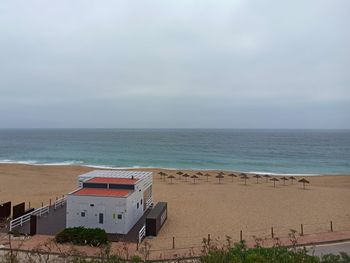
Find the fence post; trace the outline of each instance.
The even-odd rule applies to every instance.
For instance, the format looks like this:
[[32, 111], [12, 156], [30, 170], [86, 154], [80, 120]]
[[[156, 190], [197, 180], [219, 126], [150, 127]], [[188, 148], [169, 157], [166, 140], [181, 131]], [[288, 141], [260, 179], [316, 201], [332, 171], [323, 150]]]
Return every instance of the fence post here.
[[271, 229], [271, 237], [274, 238], [274, 230], [272, 226]]
[[174, 250], [175, 246], [175, 237], [173, 237], [172, 247]]
[[210, 246], [210, 234], [208, 234], [208, 246]]
[[240, 242], [244, 241], [243, 240], [243, 234], [241, 229], [240, 231]]
[[304, 234], [304, 231], [303, 224], [301, 224], [301, 236], [305, 235]]
[[333, 231], [333, 223], [334, 222], [330, 221], [330, 227], [332, 233]]
[[136, 244], [136, 249], [138, 252], [139, 248], [139, 239]]

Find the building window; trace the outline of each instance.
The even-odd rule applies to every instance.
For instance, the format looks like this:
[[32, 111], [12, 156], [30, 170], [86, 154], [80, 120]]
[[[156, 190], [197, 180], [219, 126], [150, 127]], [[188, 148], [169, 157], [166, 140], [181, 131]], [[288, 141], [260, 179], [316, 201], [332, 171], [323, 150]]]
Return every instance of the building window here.
[[104, 213], [99, 213], [99, 224], [103, 224], [104, 219], [103, 214]]
[[139, 207], [139, 203], [137, 203], [137, 210]]
[[118, 214], [117, 218], [120, 219], [122, 219], [122, 214]]
[[94, 204], [90, 204], [90, 207], [94, 207]]
[[81, 217], [85, 217], [85, 212], [81, 212]]
[[141, 198], [140, 204], [141, 202], [141, 206], [143, 202]]

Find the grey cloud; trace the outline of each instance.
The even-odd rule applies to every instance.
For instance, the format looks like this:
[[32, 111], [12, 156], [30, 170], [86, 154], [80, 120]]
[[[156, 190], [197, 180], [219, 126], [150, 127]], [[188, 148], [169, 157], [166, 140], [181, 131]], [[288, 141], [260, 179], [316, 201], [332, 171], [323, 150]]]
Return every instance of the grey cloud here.
[[197, 127], [314, 128], [350, 128], [349, 108], [350, 100], [349, 86], [350, 82], [350, 33], [348, 29], [350, 5], [348, 1], [245, 1], [70, 1], [5, 1], [0, 2], [0, 127], [26, 126], [55, 127]]

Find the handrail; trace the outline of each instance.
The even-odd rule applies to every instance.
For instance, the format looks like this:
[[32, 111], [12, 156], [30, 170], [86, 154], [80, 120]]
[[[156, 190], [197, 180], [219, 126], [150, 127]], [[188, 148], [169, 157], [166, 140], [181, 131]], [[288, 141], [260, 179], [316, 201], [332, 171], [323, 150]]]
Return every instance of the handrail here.
[[54, 208], [56, 211], [57, 207], [62, 206], [65, 204], [67, 199], [65, 195], [64, 197], [63, 197], [59, 199], [54, 202]]
[[146, 202], [146, 206], [147, 210], [150, 206], [152, 206], [153, 203], [152, 198], [149, 198]]
[[12, 231], [12, 229], [16, 227], [21, 226], [25, 223], [30, 220], [31, 215], [38, 215], [39, 217], [47, 213], [49, 213], [49, 205], [48, 205], [38, 208], [31, 212], [21, 216], [22, 217], [19, 217], [10, 221], [10, 231]]
[[141, 243], [143, 239], [146, 235], [146, 226], [145, 223], [141, 229], [140, 228], [139, 234], [138, 243]]

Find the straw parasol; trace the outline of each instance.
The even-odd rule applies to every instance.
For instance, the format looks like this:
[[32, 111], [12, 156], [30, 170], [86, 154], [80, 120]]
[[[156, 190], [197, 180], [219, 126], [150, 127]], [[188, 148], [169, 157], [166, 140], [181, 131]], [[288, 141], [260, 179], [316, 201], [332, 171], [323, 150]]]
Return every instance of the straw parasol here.
[[217, 174], [220, 175], [224, 175], [225, 173], [221, 171]]
[[161, 171], [161, 172], [158, 173], [160, 176], [162, 180], [163, 176], [165, 176], [165, 173]]
[[266, 180], [266, 182], [267, 184], [268, 180], [271, 176], [267, 174], [263, 175], [263, 176]]
[[270, 180], [274, 182], [274, 186], [275, 188], [275, 184], [278, 180], [279, 182], [279, 179], [275, 177], [271, 178]]
[[200, 176], [202, 176], [204, 174], [200, 172], [195, 173]]
[[207, 177], [207, 181], [208, 183], [208, 179], [210, 175], [210, 174], [207, 173], [203, 175]]
[[170, 175], [169, 174], [168, 179], [170, 179], [170, 183], [172, 184], [172, 180], [176, 177], [172, 175]]
[[290, 176], [289, 178], [291, 181], [293, 185], [293, 181], [297, 179], [293, 176]]
[[249, 179], [250, 179], [247, 174], [243, 173], [241, 173], [240, 176], [241, 179], [245, 179], [244, 180], [246, 186], [246, 180]]
[[233, 177], [237, 177], [238, 176], [233, 173], [227, 175], [230, 176], [232, 179], [232, 183], [233, 181]]
[[286, 177], [284, 176], [279, 179], [283, 180], [283, 185], [285, 185], [285, 181], [290, 180]]
[[305, 189], [305, 184], [309, 184], [310, 182], [304, 178], [301, 179], [297, 182], [303, 183], [303, 189]]
[[181, 176], [183, 175], [183, 172], [179, 171], [175, 174], [179, 175], [179, 179], [181, 180]]
[[186, 182], [187, 182], [187, 178], [190, 176], [186, 173], [182, 175], [182, 176], [186, 178]]
[[263, 177], [262, 176], [258, 174], [255, 174], [253, 177], [257, 179], [256, 183], [258, 184], [259, 182], [259, 178]]
[[192, 180], [193, 178], [193, 182], [195, 185], [195, 180], [199, 178], [198, 176], [194, 174], [194, 175], [191, 176]]
[[165, 182], [165, 177], [168, 176], [167, 174], [163, 172], [159, 172], [158, 175], [159, 173], [161, 177], [161, 179], [162, 177]]
[[224, 177], [224, 175], [219, 173], [219, 174], [215, 177], [219, 179], [219, 185], [221, 183], [221, 179], [225, 178]]

